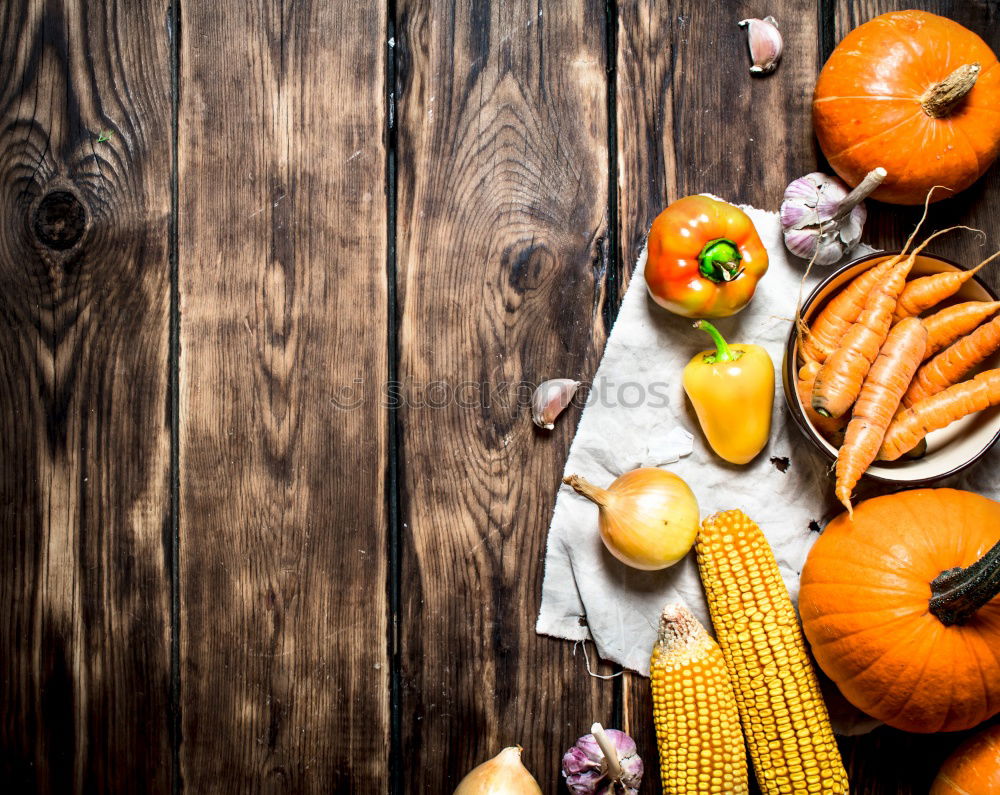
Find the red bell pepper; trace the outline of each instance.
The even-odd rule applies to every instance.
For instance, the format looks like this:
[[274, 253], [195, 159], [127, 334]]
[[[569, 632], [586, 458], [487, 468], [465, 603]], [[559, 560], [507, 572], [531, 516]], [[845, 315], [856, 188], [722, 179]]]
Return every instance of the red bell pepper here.
[[656, 217], [649, 232], [645, 277], [650, 294], [657, 303], [675, 314], [695, 318], [713, 318], [730, 316], [740, 311], [752, 299], [757, 283], [768, 269], [768, 255], [749, 216], [737, 207], [704, 195], [693, 195], [675, 201]]

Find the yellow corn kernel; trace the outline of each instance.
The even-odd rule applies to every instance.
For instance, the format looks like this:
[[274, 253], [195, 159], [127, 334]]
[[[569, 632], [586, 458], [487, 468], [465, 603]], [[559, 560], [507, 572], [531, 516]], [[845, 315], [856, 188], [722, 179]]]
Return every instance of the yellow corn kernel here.
[[651, 658], [651, 682], [653, 707], [664, 795], [745, 795], [748, 791], [748, 772], [745, 748], [734, 694], [720, 649], [693, 615], [682, 604], [669, 604], [662, 612], [657, 640]]
[[718, 642], [724, 655], [758, 782], [764, 795], [848, 795], [848, 781], [795, 610], [770, 547], [759, 527], [738, 509], [715, 514], [704, 521], [696, 543], [698, 563]]

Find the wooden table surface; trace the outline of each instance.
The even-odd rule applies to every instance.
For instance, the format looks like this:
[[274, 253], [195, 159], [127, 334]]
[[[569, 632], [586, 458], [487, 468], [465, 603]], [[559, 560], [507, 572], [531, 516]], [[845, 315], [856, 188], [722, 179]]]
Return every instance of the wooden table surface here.
[[[515, 386], [557, 376], [592, 378], [648, 225], [666, 202], [701, 190], [775, 209], [789, 179], [824, 165], [811, 134], [808, 107], [818, 68], [846, 31], [882, 11], [917, 5], [958, 19], [1000, 49], [997, 1], [771, 0], [767, 3], [664, 0], [435, 0], [200, 2], [185, 0], [6, 0], [0, 9], [0, 728], [0, 777], [5, 792], [450, 792], [467, 768], [517, 741], [546, 792], [558, 793], [560, 753], [596, 719], [634, 733], [650, 770], [642, 792], [659, 793], [646, 679], [591, 679], [571, 643], [535, 636], [546, 528], [578, 412], [574, 408], [550, 435], [536, 432]], [[842, 744], [856, 793], [922, 793], [957, 736], [918, 737], [884, 729]], [[958, 221], [986, 229], [997, 244], [1000, 167], [966, 193], [934, 209], [933, 229]], [[750, 79], [741, 17], [775, 14], [785, 34], [785, 58], [773, 77]], [[869, 241], [897, 246], [916, 218], [910, 209], [873, 208]], [[982, 252], [974, 239], [952, 235], [935, 250], [971, 262]]]

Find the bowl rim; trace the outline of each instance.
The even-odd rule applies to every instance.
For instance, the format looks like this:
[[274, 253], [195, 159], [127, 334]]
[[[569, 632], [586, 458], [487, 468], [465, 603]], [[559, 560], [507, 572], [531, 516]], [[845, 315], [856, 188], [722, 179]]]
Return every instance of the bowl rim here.
[[[786, 341], [782, 365], [782, 383], [785, 402], [791, 416], [800, 433], [828, 460], [835, 462], [836, 458], [820, 439], [819, 435], [804, 414], [791, 383], [791, 372], [794, 368], [795, 347], [798, 340], [794, 321]], [[977, 463], [1000, 439], [999, 428], [990, 441], [973, 456], [944, 473], [920, 478], [901, 479], [891, 478], [868, 472], [861, 477], [878, 482], [900, 486], [925, 486], [955, 475]], [[872, 252], [854, 259], [836, 269], [818, 283], [801, 304], [801, 312], [803, 316], [826, 287], [845, 272], [868, 261], [898, 255], [901, 251], [884, 250]], [[922, 252], [918, 256], [939, 261], [961, 271], [971, 270], [944, 256]], [[975, 274], [970, 278], [994, 301], [1000, 300], [999, 294]]]

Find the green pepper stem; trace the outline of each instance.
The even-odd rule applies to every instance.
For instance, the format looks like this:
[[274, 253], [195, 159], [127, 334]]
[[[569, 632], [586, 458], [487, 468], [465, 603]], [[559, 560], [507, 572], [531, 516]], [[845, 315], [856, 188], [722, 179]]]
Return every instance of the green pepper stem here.
[[736, 361], [743, 355], [742, 351], [735, 351], [731, 349], [717, 328], [706, 320], [698, 320], [693, 325], [694, 328], [707, 332], [711, 336], [717, 351], [713, 354], [705, 354], [704, 359], [705, 363], [712, 364], [719, 362]]
[[699, 264], [699, 273], [704, 277], [716, 283], [721, 283], [733, 281], [741, 275], [744, 270], [740, 267], [742, 256], [736, 243], [726, 238], [719, 238], [707, 242], [698, 256]]

